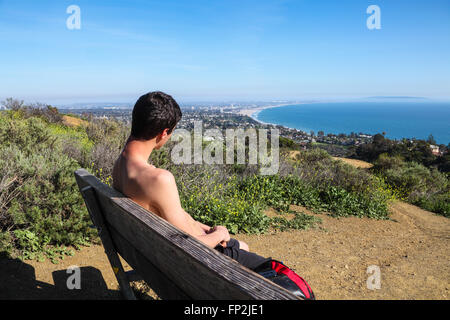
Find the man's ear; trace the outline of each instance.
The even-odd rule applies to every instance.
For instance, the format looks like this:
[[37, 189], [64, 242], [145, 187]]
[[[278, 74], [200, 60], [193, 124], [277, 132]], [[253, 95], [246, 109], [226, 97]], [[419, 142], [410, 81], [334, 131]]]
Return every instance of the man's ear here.
[[169, 129], [167, 128], [165, 129], [162, 132], [156, 136], [156, 141], [157, 143], [163, 139], [170, 134], [168, 133]]
[[162, 135], [161, 137], [164, 138], [170, 134], [169, 131], [171, 130], [167, 128], [163, 130]]

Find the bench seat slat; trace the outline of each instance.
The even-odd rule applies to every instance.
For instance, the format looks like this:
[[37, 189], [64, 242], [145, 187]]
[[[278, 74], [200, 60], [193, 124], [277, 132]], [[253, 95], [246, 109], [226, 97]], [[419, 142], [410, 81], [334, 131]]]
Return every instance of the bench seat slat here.
[[142, 254], [137, 250], [111, 226], [109, 225], [110, 232], [116, 243], [117, 250], [126, 262], [127, 261], [134, 270], [139, 270], [141, 276], [151, 287], [161, 299], [180, 300], [188, 300], [191, 298], [187, 295], [168, 278], [166, 274], [158, 269]]

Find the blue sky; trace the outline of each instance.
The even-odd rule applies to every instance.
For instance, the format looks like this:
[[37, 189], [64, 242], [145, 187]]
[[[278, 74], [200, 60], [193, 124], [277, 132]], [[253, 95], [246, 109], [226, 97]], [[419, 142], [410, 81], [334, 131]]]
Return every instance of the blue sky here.
[[[0, 0], [0, 99], [10, 97], [56, 104], [63, 103], [99, 101], [134, 102], [138, 96], [149, 91], [162, 90], [183, 101], [349, 98], [381, 95], [420, 96], [441, 99], [450, 99], [450, 0], [419, 1], [413, 0], [366, 1], [362, 0], [335, 0], [249, 1], [245, 0], [171, 1], [133, 0], [121, 1], [65, 0], [45, 1]], [[369, 30], [365, 24], [369, 16], [366, 12], [368, 5], [378, 5], [381, 10], [381, 30]], [[67, 9], [72, 4], [81, 8], [81, 30], [70, 30], [66, 27]]]

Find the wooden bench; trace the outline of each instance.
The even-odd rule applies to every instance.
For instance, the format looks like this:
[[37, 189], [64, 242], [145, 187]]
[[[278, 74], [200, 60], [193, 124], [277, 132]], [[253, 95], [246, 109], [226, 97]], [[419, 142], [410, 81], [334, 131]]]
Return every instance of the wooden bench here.
[[97, 228], [108, 258], [118, 281], [123, 295], [127, 299], [136, 299], [129, 282], [136, 279], [123, 269], [118, 254], [132, 267], [134, 272], [150, 286], [161, 299], [205, 299], [233, 300], [237, 299], [252, 300], [298, 300], [297, 296], [239, 264], [239, 263], [209, 247], [150, 212], [116, 190], [104, 184], [84, 169], [79, 169], [74, 174], [92, 220]]

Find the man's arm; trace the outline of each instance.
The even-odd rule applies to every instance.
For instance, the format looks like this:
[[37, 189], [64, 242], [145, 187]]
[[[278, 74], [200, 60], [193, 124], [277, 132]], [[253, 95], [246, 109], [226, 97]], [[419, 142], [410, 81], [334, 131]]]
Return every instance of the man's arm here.
[[230, 241], [230, 236], [227, 229], [222, 226], [215, 227], [213, 229], [195, 220], [186, 212], [182, 209], [175, 180], [173, 176], [169, 171], [161, 170], [159, 174], [155, 177], [153, 177], [154, 181], [151, 190], [148, 190], [149, 199], [152, 204], [156, 206], [162, 218], [183, 231], [209, 246], [213, 248], [223, 241]]

